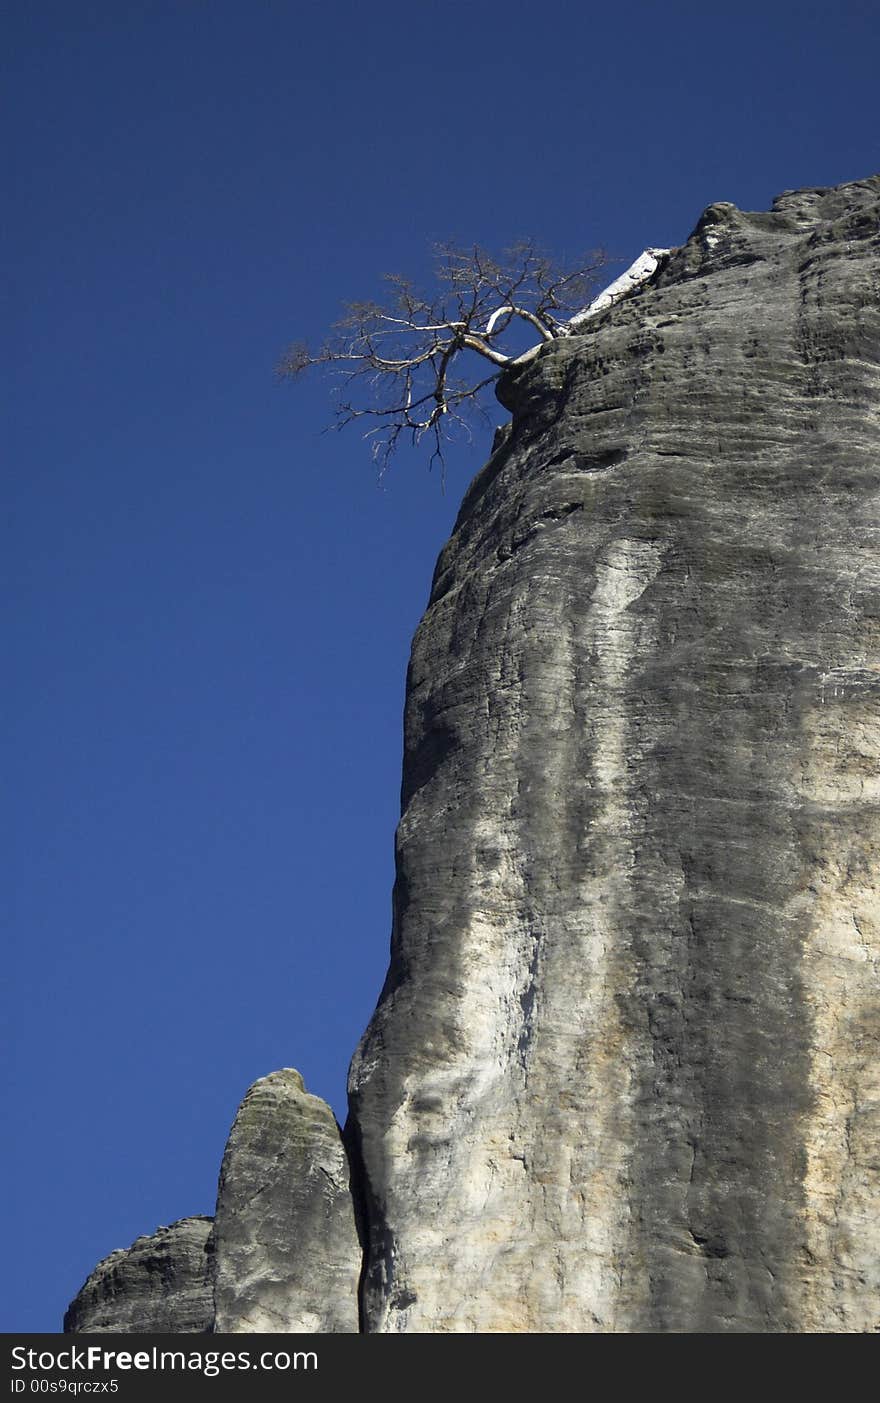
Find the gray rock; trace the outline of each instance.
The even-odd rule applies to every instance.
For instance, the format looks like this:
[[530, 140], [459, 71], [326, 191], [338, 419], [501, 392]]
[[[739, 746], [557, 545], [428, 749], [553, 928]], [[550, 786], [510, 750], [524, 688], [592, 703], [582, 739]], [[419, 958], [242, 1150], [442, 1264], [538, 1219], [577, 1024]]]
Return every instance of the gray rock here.
[[206, 1248], [213, 1221], [207, 1217], [189, 1217], [159, 1228], [154, 1234], [137, 1238], [130, 1248], [115, 1251], [97, 1265], [69, 1307], [63, 1323], [65, 1333], [156, 1333], [202, 1333], [210, 1331], [213, 1317], [213, 1303]]
[[246, 1095], [233, 1124], [222, 1165], [211, 1248], [214, 1266], [215, 1330], [219, 1333], [358, 1333], [358, 1282], [362, 1259], [349, 1180], [349, 1164], [336, 1121], [326, 1102], [306, 1093], [301, 1075], [293, 1069], [282, 1069], [256, 1082]]
[[375, 1014], [352, 1063], [350, 1136], [362, 1161], [370, 1229], [364, 1307], [369, 1331], [864, 1332], [880, 1325], [880, 1070], [878, 1066], [880, 967], [880, 177], [832, 189], [793, 192], [758, 215], [717, 203], [651, 282], [586, 325], [582, 336], [549, 344], [498, 388], [515, 424], [467, 494], [413, 646], [407, 688], [402, 816], [398, 832], [391, 967]]

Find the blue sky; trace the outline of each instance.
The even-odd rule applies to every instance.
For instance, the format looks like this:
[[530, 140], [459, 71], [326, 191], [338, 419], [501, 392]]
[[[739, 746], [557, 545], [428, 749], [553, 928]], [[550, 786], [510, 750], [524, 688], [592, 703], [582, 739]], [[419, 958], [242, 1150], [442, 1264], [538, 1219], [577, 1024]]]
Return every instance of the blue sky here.
[[377, 295], [384, 271], [426, 272], [431, 242], [448, 238], [500, 248], [527, 234], [563, 259], [599, 244], [628, 262], [645, 246], [680, 244], [712, 200], [764, 209], [779, 190], [861, 178], [879, 168], [876, 68], [880, 21], [874, 2], [836, 4], [507, 4], [295, 3], [291, 0], [6, 0], [2, 49], [5, 165], [2, 497], [3, 791], [6, 1125], [1, 1196], [8, 1216], [0, 1330], [58, 1330], [65, 1305], [99, 1257], [184, 1214], [212, 1211], [222, 1146], [239, 1099], [255, 1078], [289, 1064], [344, 1117], [346, 1067], [386, 972], [406, 659], [439, 549], [488, 443], [451, 455], [446, 492], [417, 456], [401, 453], [381, 487], [357, 432], [322, 434], [331, 414], [326, 382], [276, 385], [272, 367], [287, 341], [320, 337], [347, 300]]

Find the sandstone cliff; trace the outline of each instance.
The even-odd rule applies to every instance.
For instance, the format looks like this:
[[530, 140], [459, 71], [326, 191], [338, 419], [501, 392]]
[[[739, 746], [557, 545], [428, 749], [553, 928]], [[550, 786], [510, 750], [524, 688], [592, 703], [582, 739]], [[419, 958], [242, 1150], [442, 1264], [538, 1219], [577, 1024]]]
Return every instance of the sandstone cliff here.
[[66, 1312], [64, 1330], [79, 1333], [358, 1333], [358, 1284], [362, 1261], [346, 1155], [335, 1118], [326, 1103], [306, 1092], [300, 1073], [288, 1067], [259, 1080], [248, 1091], [235, 1117], [221, 1166], [215, 1216], [185, 1219], [110, 1255], [95, 1268]]
[[878, 992], [880, 797], [880, 178], [783, 196], [761, 215], [715, 204], [648, 286], [502, 380], [498, 395], [513, 414], [513, 430], [472, 486], [441, 558], [409, 668], [391, 971], [351, 1070], [352, 1133], [361, 1148], [370, 1224], [364, 1315], [370, 1331], [866, 1331], [880, 1324]]
[[64, 1319], [64, 1332], [89, 1333], [205, 1333], [212, 1328], [213, 1304], [207, 1247], [213, 1221], [207, 1217], [190, 1217], [159, 1228], [151, 1235], [138, 1238], [128, 1249], [115, 1250], [95, 1268], [68, 1309]]
[[361, 1260], [347, 1160], [333, 1112], [322, 1100], [306, 1093], [300, 1073], [287, 1068], [262, 1079], [250, 1089], [235, 1119], [221, 1168], [212, 1241], [215, 1332], [223, 1333], [358, 1333], [358, 1288]]
[[[880, 901], [880, 177], [782, 196], [766, 214], [714, 204], [647, 285], [505, 375], [498, 391], [514, 422], [469, 490], [438, 568], [409, 669], [391, 964], [377, 1009], [352, 1062], [347, 1140], [366, 1232], [362, 1324], [370, 1332], [864, 1332], [880, 1326]], [[298, 1146], [306, 1124], [289, 1074], [243, 1116], [220, 1189], [212, 1282], [219, 1329], [354, 1329], [353, 1286], [359, 1260], [341, 1153], [322, 1116], [291, 1180], [252, 1167], [260, 1145]], [[286, 1248], [303, 1222], [328, 1263], [327, 1312], [314, 1311], [315, 1282], [297, 1283]], [[292, 1188], [332, 1156], [326, 1218]], [[266, 1218], [255, 1190], [266, 1181]]]

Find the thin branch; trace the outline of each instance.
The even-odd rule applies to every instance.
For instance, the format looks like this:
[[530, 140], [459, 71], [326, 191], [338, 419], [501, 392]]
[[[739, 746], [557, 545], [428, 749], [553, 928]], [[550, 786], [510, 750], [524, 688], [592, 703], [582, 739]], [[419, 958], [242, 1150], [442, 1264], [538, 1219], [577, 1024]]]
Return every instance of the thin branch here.
[[[429, 462], [442, 461], [445, 446], [458, 430], [471, 436], [470, 417], [487, 417], [479, 398], [512, 361], [537, 352], [540, 345], [571, 333], [604, 257], [595, 253], [571, 269], [559, 268], [527, 240], [496, 259], [478, 246], [464, 250], [448, 244], [437, 247], [435, 296], [423, 296], [408, 279], [396, 274], [384, 276], [392, 298], [387, 306], [372, 301], [351, 303], [334, 329], [335, 335], [316, 353], [300, 342], [289, 348], [279, 361], [278, 372], [282, 378], [295, 378], [313, 366], [327, 366], [357, 391], [358, 398], [347, 399], [336, 408], [339, 426], [367, 419], [373, 455], [383, 472], [402, 441], [417, 447], [427, 434], [432, 440]], [[531, 353], [504, 347], [507, 335], [516, 320], [533, 328], [540, 340]], [[482, 379], [467, 371], [474, 355], [490, 362], [492, 374]]]

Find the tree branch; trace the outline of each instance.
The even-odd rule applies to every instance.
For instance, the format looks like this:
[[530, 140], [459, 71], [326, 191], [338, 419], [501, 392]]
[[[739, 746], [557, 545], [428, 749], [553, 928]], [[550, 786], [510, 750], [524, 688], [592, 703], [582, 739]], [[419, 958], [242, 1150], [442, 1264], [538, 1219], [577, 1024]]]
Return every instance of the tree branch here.
[[[557, 267], [529, 241], [496, 258], [476, 246], [466, 251], [447, 244], [436, 249], [436, 295], [423, 297], [402, 275], [388, 275], [384, 280], [392, 292], [391, 306], [368, 302], [350, 304], [327, 345], [313, 354], [302, 342], [289, 348], [277, 365], [281, 378], [295, 378], [314, 366], [340, 367], [347, 381], [361, 386], [362, 402], [344, 402], [337, 411], [340, 426], [366, 417], [376, 422], [367, 432], [383, 471], [405, 434], [414, 447], [429, 433], [433, 442], [429, 462], [443, 461], [444, 446], [458, 429], [470, 435], [469, 416], [487, 417], [479, 398], [512, 361], [537, 352], [539, 345], [572, 333], [584, 312], [587, 291], [606, 258], [596, 253], [569, 270]], [[518, 353], [515, 343], [507, 349], [504, 342], [515, 319], [531, 327], [540, 339], [532, 352]], [[473, 354], [491, 363], [494, 373], [482, 379], [466, 372]], [[461, 366], [465, 372], [462, 379], [449, 378]]]

